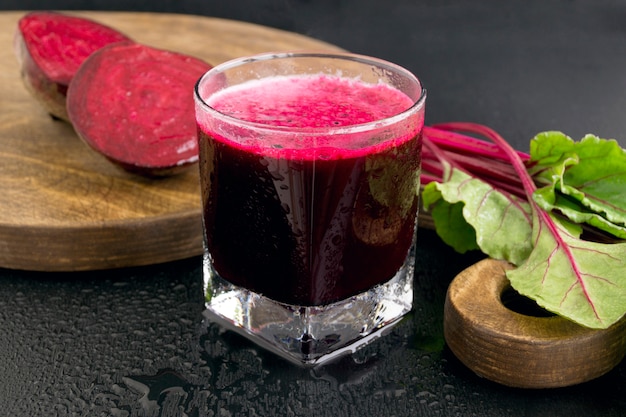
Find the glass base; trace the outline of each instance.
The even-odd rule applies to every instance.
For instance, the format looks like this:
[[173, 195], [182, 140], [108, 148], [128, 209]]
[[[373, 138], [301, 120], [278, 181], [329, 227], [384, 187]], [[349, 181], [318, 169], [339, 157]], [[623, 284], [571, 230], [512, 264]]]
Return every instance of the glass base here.
[[351, 353], [382, 335], [412, 309], [413, 295], [414, 251], [412, 250], [403, 267], [391, 280], [352, 297], [325, 306], [300, 306], [281, 303], [232, 284], [218, 276], [212, 267], [209, 257], [205, 253], [203, 269], [207, 318], [248, 338], [259, 345], [294, 363], [309, 366], [321, 364], [342, 355]]

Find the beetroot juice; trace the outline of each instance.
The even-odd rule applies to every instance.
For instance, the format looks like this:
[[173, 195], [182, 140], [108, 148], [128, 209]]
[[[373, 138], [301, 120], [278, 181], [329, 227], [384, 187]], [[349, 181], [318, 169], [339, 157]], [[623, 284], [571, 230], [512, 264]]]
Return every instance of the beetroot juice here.
[[[323, 305], [355, 295], [391, 279], [402, 266], [414, 241], [418, 203], [422, 114], [392, 125], [383, 122], [379, 128], [371, 123], [392, 117], [410, 109], [416, 101], [402, 92], [384, 84], [371, 84], [331, 75], [281, 76], [252, 81], [222, 90], [205, 101], [218, 114], [217, 121], [198, 118], [203, 202], [206, 245], [214, 269], [224, 280], [283, 303], [305, 306]], [[359, 130], [355, 125], [368, 127]]]

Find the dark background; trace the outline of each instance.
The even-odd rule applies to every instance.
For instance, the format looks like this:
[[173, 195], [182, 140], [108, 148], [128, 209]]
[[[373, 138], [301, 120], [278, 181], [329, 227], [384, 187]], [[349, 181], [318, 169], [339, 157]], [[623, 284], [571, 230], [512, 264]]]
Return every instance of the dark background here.
[[[479, 256], [454, 254], [429, 230], [419, 231], [415, 310], [389, 334], [353, 356], [314, 370], [300, 369], [203, 320], [200, 259], [192, 259], [147, 267], [82, 273], [35, 273], [0, 269], [0, 415], [15, 416], [345, 416], [554, 416], [577, 417], [626, 415], [626, 363], [599, 379], [573, 387], [548, 390], [513, 390], [479, 378], [460, 364], [446, 346], [442, 334], [442, 314], [445, 291], [451, 279]], [[429, 0], [310, 0], [84, 1], [2, 0], [0, 9], [125, 10], [188, 13], [242, 20], [292, 31], [330, 42], [352, 51], [391, 60], [412, 70], [428, 87], [427, 122], [468, 121], [483, 123], [496, 129], [518, 148], [525, 151], [530, 137], [543, 130], [561, 130], [577, 139], [587, 132], [626, 141], [626, 2], [613, 0], [477, 1]]]
[[626, 131], [626, 37], [626, 2], [621, 0], [512, 0], [506, 1], [484, 0], [227, 0], [125, 0], [76, 1], [64, 0], [2, 0], [0, 9], [68, 9], [129, 10], [198, 14], [247, 21], [296, 32], [333, 43], [353, 52], [371, 55], [390, 60], [406, 67], [422, 79], [429, 92], [427, 112], [428, 122], [469, 121], [484, 123], [496, 129], [519, 148], [526, 150], [528, 141], [539, 131], [560, 129], [576, 139], [589, 132], [604, 137], [621, 139]]

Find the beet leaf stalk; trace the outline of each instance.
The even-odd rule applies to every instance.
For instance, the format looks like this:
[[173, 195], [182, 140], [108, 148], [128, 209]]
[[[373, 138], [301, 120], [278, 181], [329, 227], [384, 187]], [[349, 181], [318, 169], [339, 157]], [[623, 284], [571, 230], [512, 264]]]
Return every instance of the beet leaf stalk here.
[[[528, 157], [512, 148], [499, 134], [486, 126], [470, 123], [447, 123], [433, 126], [425, 132], [425, 148], [438, 158], [436, 162], [427, 162], [425, 170], [431, 165], [442, 167], [441, 183], [434, 181], [425, 185], [423, 193], [425, 207], [432, 210], [437, 230], [449, 228], [458, 222], [459, 212], [474, 230], [478, 247], [491, 257], [508, 260], [518, 267], [506, 273], [512, 286], [521, 294], [536, 301], [541, 307], [587, 327], [596, 328], [608, 328], [626, 314], [626, 276], [623, 272], [626, 265], [626, 243], [599, 243], [581, 239], [582, 226], [541, 208], [533, 199], [538, 187], [527, 168], [531, 163]], [[496, 184], [490, 176], [483, 178], [476, 176], [477, 171], [468, 169], [453, 156], [450, 160], [431, 140], [434, 130], [440, 138], [449, 138], [443, 132], [452, 134], [458, 140], [459, 131], [482, 136], [493, 142], [499, 151], [488, 147], [492, 160], [508, 160], [508, 170], [512, 170], [519, 182], [515, 183], [526, 197], [517, 199], [521, 193], [511, 193]], [[506, 245], [506, 250], [498, 252], [497, 245]], [[510, 248], [511, 242], [516, 242], [521, 249]]]
[[[423, 133], [422, 174], [422, 200], [424, 209], [430, 212], [436, 231], [443, 241], [461, 253], [471, 250], [478, 250], [495, 259], [503, 259], [515, 264], [523, 263], [532, 249], [532, 212], [522, 185], [506, 155], [494, 144], [439, 127], [428, 127]], [[507, 239], [506, 234], [514, 234], [516, 239]], [[528, 155], [520, 154], [520, 158], [528, 159]]]
[[[466, 171], [468, 174], [479, 177], [488, 182], [496, 188], [521, 197], [526, 196], [517, 175], [510, 163], [508, 158], [499, 147], [494, 144], [452, 131], [425, 125], [423, 133], [424, 139], [424, 146], [422, 158], [422, 185], [435, 181], [440, 181], [443, 173], [442, 160], [446, 161], [456, 168]], [[529, 161], [529, 155], [522, 152], [516, 151], [522, 161]]]

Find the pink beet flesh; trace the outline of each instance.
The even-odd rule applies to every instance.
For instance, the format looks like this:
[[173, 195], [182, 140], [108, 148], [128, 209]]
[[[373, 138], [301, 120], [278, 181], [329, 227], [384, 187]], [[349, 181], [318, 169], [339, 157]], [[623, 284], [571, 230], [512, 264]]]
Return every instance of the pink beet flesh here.
[[177, 172], [183, 167], [196, 162], [198, 157], [197, 136], [192, 89], [199, 77], [211, 68], [210, 64], [196, 58], [131, 42], [124, 42], [104, 47], [90, 56], [78, 70], [69, 88], [67, 98], [67, 109], [70, 120], [80, 137], [97, 151], [128, 170], [149, 175], [166, 175]]
[[104, 46], [112, 43], [130, 40], [127, 36], [109, 27], [88, 19], [52, 12], [30, 12], [19, 20], [15, 40], [15, 51], [22, 68], [22, 77], [26, 87], [48, 112], [61, 119], [67, 120], [66, 105], [65, 101], [68, 86], [78, 68], [89, 55]]
[[24, 16], [18, 23], [18, 29], [33, 60], [50, 80], [54, 82], [67, 85], [84, 60], [95, 51], [111, 43], [129, 40], [127, 36], [109, 27], [88, 19], [51, 12], [31, 12]]

